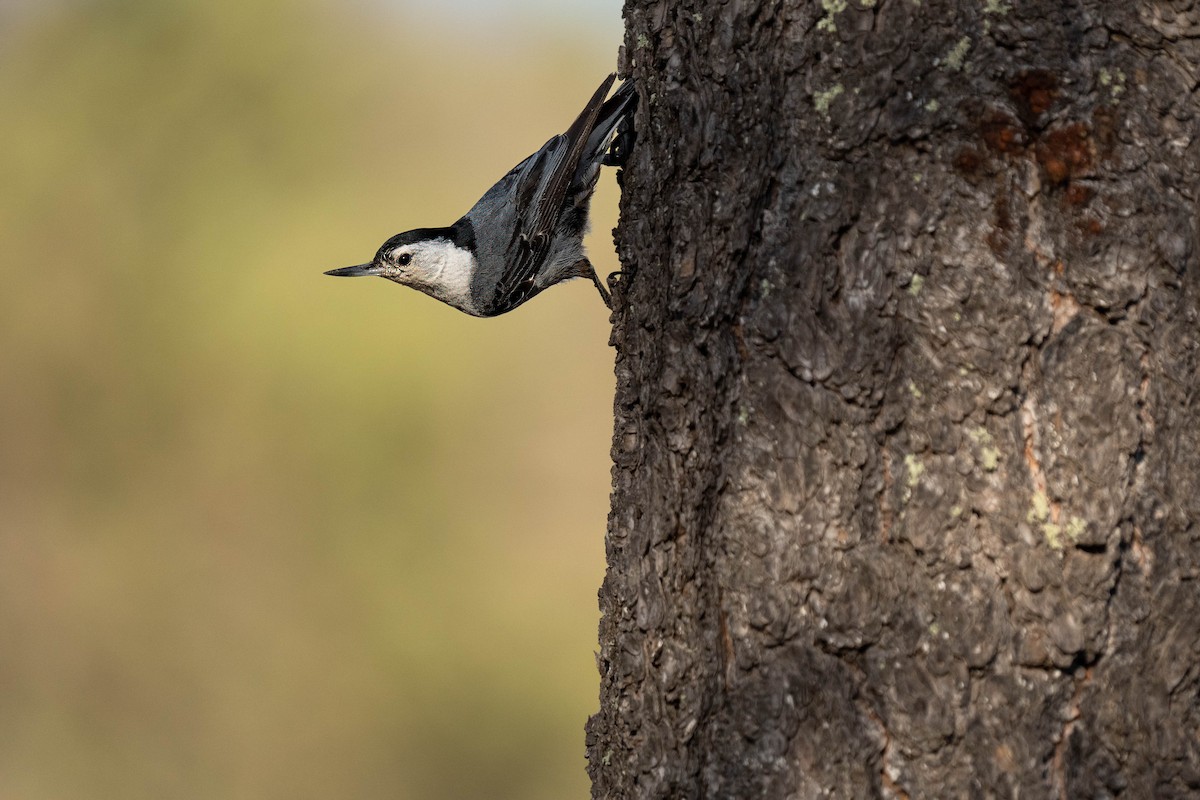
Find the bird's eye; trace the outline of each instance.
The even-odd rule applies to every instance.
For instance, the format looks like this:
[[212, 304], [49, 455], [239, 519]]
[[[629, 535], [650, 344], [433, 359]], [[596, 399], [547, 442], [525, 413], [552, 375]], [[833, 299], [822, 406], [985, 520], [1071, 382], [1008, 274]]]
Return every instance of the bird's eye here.
[[403, 253], [398, 257], [397, 262], [400, 266], [406, 266], [410, 263], [412, 259], [412, 255], [409, 253]]

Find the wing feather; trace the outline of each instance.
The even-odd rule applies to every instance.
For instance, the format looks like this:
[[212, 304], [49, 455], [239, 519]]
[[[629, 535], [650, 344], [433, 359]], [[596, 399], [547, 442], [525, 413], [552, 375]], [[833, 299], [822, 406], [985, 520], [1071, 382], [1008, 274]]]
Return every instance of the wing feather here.
[[583, 110], [565, 133], [554, 137], [522, 164], [527, 164], [520, 177], [515, 199], [517, 205], [516, 222], [508, 249], [505, 270], [497, 284], [493, 302], [499, 314], [525, 301], [537, 291], [536, 278], [549, 250], [555, 227], [563, 210], [571, 184], [583, 156], [587, 150], [590, 136], [615, 77], [611, 73], [596, 91]]

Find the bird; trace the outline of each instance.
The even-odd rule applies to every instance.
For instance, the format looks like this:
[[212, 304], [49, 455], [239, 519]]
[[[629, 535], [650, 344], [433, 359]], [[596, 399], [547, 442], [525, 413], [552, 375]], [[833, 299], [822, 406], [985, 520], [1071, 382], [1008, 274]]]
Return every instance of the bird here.
[[340, 277], [378, 276], [420, 291], [474, 317], [491, 317], [510, 312], [552, 285], [574, 278], [591, 278], [606, 305], [611, 309], [611, 295], [585, 253], [582, 238], [588, 227], [589, 206], [602, 165], [623, 166], [633, 139], [633, 114], [638, 97], [632, 81], [628, 79], [608, 98], [616, 74], [609, 74], [568, 129], [548, 140], [543, 146], [504, 175], [465, 214], [450, 226], [409, 230], [388, 238], [369, 263], [329, 270], [324, 274]]

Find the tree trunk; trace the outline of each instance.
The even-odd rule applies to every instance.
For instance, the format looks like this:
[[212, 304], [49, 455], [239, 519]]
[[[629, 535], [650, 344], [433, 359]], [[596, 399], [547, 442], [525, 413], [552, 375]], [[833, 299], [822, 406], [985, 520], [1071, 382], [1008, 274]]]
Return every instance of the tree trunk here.
[[617, 399], [607, 577], [601, 590], [601, 703], [587, 730], [594, 798], [1181, 797], [1200, 793], [1200, 352], [1200, 5], [1193, 1], [1124, 3], [912, 0], [627, 0], [626, 68], [641, 88], [637, 142], [625, 172], [618, 245], [625, 270], [616, 299]]

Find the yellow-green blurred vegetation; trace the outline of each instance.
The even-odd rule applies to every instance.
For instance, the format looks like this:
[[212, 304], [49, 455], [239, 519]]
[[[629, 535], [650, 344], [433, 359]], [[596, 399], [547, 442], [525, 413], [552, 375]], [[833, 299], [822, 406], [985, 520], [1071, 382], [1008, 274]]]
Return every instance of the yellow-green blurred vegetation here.
[[[450, 223], [506, 170], [567, 125], [614, 62], [620, 29], [618, 2], [606, 27], [572, 9], [491, 13], [478, 22], [395, 3], [209, 0], [80, 2], [0, 3], [0, 746], [0, 799], [9, 800], [96, 798], [566, 798], [586, 795], [583, 723], [596, 704], [596, 590], [602, 577], [612, 393], [606, 312], [588, 281], [557, 287], [507, 317], [478, 321], [384, 280], [335, 281], [321, 270], [367, 260], [386, 237], [407, 228]], [[616, 218], [613, 177], [604, 175], [589, 246], [603, 274], [616, 268], [609, 232]]]

